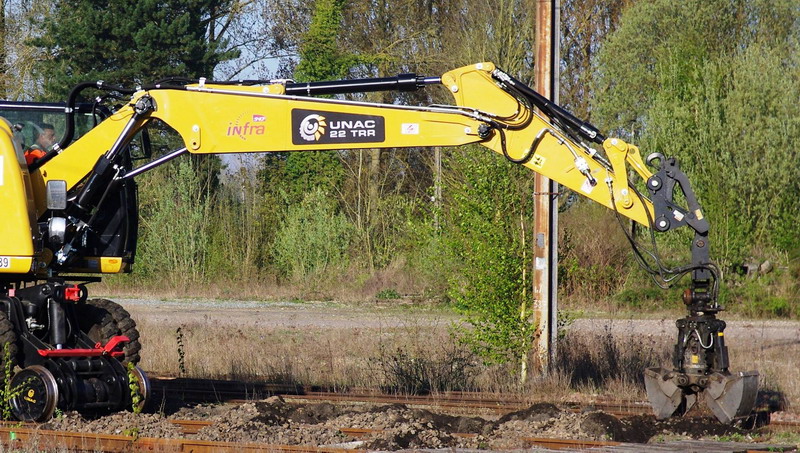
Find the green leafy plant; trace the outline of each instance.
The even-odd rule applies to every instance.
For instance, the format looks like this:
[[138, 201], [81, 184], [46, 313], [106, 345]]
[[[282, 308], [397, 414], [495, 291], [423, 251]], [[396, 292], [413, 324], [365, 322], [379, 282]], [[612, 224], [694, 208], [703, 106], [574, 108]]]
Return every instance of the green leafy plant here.
[[125, 436], [132, 437], [134, 442], [135, 441], [139, 438], [140, 432], [140, 428], [138, 427], [131, 427], [124, 429], [122, 432], [123, 436]]
[[352, 226], [344, 215], [338, 212], [335, 205], [320, 187], [306, 194], [301, 203], [289, 207], [286, 217], [276, 233], [273, 251], [276, 262], [285, 275], [297, 280], [313, 275], [320, 276], [327, 271], [345, 267], [347, 260], [347, 250], [352, 237]]
[[381, 300], [401, 299], [401, 295], [394, 289], [390, 288], [379, 291], [376, 295], [376, 299]]
[[532, 206], [529, 195], [533, 179], [526, 169], [511, 165], [499, 156], [464, 152], [453, 154], [452, 165], [460, 167], [464, 179], [448, 187], [453, 199], [453, 207], [442, 235], [452, 262], [460, 264], [450, 276], [448, 295], [455, 306], [465, 317], [470, 326], [459, 329], [462, 341], [488, 362], [503, 363], [526, 357], [531, 345], [535, 327], [531, 319], [533, 298], [529, 288], [531, 263], [530, 242], [525, 240], [525, 232], [532, 223]]
[[2, 398], [0, 398], [0, 407], [3, 420], [10, 420], [12, 416], [11, 406], [10, 402], [13, 397], [19, 394], [19, 390], [15, 393], [12, 389], [11, 384], [11, 380], [13, 372], [13, 364], [11, 358], [10, 343], [4, 343], [2, 348], [3, 358], [3, 364], [2, 377], [3, 381], [2, 394]]
[[143, 396], [141, 393], [140, 382], [133, 363], [129, 362], [127, 365], [128, 384], [131, 397], [132, 412], [135, 414], [141, 413], [143, 406], [142, 404], [143, 400]]

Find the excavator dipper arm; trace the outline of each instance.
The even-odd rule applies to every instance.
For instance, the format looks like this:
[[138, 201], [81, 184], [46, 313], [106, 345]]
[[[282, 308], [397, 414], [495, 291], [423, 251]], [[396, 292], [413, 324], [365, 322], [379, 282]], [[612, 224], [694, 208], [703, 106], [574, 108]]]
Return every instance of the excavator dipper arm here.
[[[444, 146], [478, 143], [654, 231], [664, 232], [687, 225], [695, 231], [691, 265], [681, 269], [649, 268], [655, 274], [680, 275], [691, 272], [693, 282], [683, 298], [690, 315], [677, 321], [678, 335], [672, 369], [651, 368], [645, 373], [648, 395], [658, 418], [684, 414], [701, 393], [716, 415], [723, 423], [748, 414], [755, 403], [757, 372], [730, 374], [723, 334], [725, 323], [715, 317], [720, 308], [716, 301], [719, 273], [709, 258], [708, 225], [687, 178], [676, 161], [656, 154], [647, 159], [656, 172], [650, 172], [636, 147], [616, 138], [605, 138], [596, 128], [578, 119], [490, 63], [481, 63], [453, 70], [439, 77], [419, 77], [410, 73], [388, 78], [306, 83], [275, 83], [256, 85], [213, 83], [172, 84], [168, 82], [129, 92], [132, 100], [72, 145], [68, 136], [34, 168], [31, 173], [39, 217], [46, 213], [44, 190], [50, 181], [65, 181], [70, 201], [64, 212], [65, 221], [71, 225], [72, 237], [56, 250], [51, 266], [67, 266], [74, 255], [79, 254], [82, 233], [90, 230], [99, 205], [116, 182], [129, 178], [184, 153], [205, 154]], [[153, 120], [161, 120], [182, 135], [185, 146], [152, 164], [127, 172], [119, 162], [119, 156], [135, 134]], [[454, 105], [412, 106], [313, 97], [323, 95], [392, 90], [415, 90], [431, 85], [442, 85], [454, 96]], [[636, 174], [646, 186], [650, 197], [644, 197], [628, 179]], [[680, 188], [689, 206], [677, 206], [673, 194]], [[119, 89], [91, 83], [81, 88]], [[586, 143], [602, 146], [600, 152]], [[636, 249], [636, 239], [628, 236]]]

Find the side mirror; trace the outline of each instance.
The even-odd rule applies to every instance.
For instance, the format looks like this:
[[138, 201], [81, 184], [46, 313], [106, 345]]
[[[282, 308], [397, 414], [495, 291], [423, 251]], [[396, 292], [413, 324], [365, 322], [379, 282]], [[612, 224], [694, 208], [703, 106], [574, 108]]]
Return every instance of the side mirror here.
[[47, 204], [47, 208], [51, 210], [64, 210], [67, 206], [67, 188], [66, 181], [62, 180], [52, 180], [47, 182], [46, 190]]

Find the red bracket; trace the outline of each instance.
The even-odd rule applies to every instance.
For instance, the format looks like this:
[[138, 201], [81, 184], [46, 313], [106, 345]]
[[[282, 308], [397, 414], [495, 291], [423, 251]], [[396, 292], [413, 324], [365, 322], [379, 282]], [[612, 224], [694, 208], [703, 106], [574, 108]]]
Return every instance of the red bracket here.
[[76, 285], [67, 285], [64, 290], [64, 299], [71, 301], [76, 302], [80, 301], [81, 297], [81, 289]]
[[41, 349], [37, 352], [43, 357], [49, 358], [58, 357], [89, 357], [110, 356], [116, 358], [120, 358], [124, 356], [124, 351], [121, 350], [122, 346], [131, 340], [126, 336], [114, 336], [104, 346], [98, 342], [93, 349]]

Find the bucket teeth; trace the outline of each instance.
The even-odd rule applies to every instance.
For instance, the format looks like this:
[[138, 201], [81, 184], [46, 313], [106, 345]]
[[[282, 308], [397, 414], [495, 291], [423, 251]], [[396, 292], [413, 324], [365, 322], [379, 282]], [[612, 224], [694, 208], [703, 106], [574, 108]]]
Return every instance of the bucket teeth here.
[[705, 402], [720, 422], [727, 424], [737, 418], [749, 415], [754, 407], [758, 391], [758, 371], [749, 371], [726, 375], [715, 373], [709, 376], [709, 384], [705, 391]]

